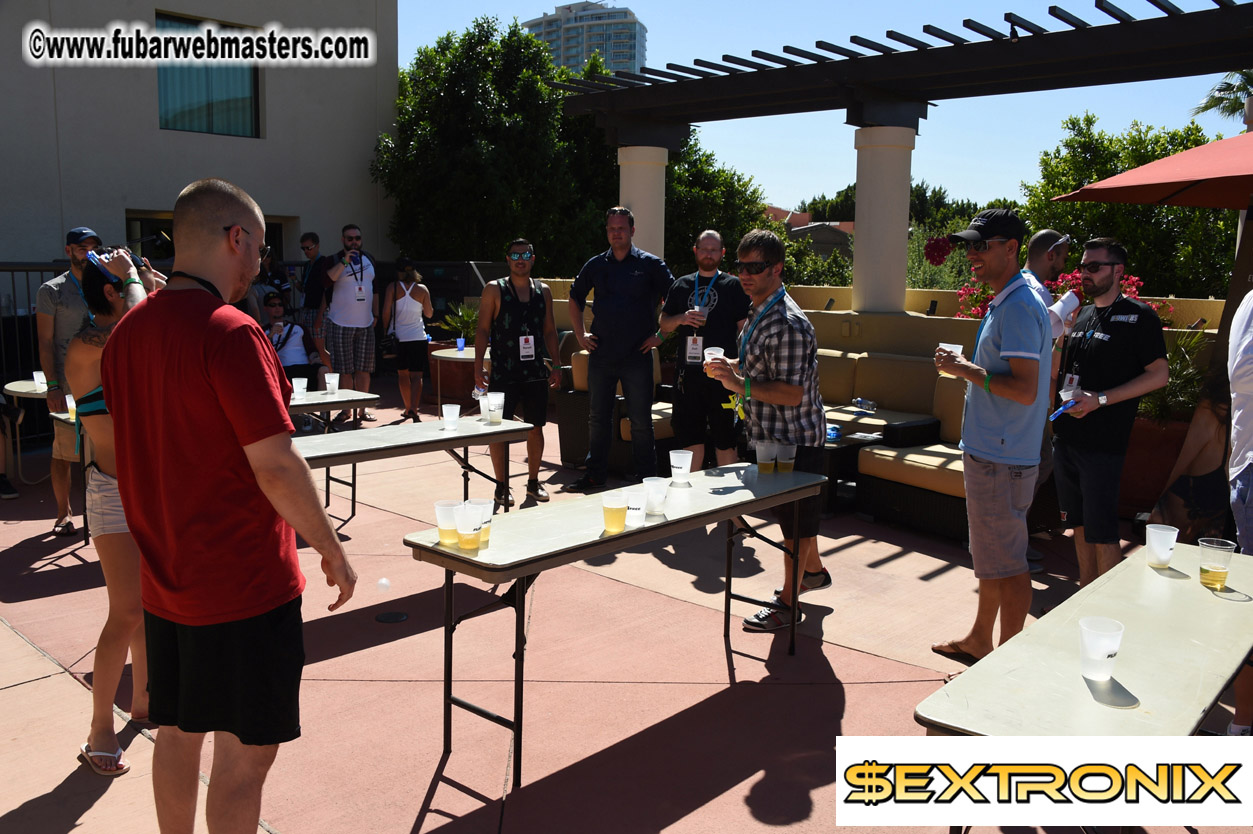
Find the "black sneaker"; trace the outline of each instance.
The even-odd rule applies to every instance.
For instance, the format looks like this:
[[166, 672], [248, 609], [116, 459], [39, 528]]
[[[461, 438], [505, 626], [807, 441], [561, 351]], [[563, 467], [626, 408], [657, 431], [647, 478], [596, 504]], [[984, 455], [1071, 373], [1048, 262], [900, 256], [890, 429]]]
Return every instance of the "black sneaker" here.
[[[760, 610], [755, 614], [743, 620], [744, 629], [752, 631], [770, 631], [788, 627], [791, 623], [791, 609], [778, 610], [768, 607]], [[798, 608], [798, 624], [803, 621], [804, 617], [803, 611]], [[774, 601], [778, 604], [782, 604], [777, 596]]]
[[585, 473], [580, 478], [564, 487], [562, 491], [567, 492], [582, 493], [589, 494], [601, 490], [605, 485], [605, 481], [596, 481], [590, 475]]
[[526, 486], [526, 490], [527, 494], [533, 497], [539, 502], [547, 502], [550, 497], [544, 487], [538, 479], [528, 479]]
[[4, 474], [0, 474], [0, 499], [10, 500], [11, 499], [16, 499], [20, 496], [18, 492]]
[[514, 506], [515, 502], [511, 492], [507, 486], [500, 485], [496, 489], [494, 499], [497, 505], [501, 507], [510, 507]]
[[[833, 583], [828, 570], [824, 568], [821, 572], [812, 572], [804, 571], [800, 582], [800, 596], [809, 592], [830, 587]], [[776, 597], [782, 595], [782, 588], [777, 588], [774, 592]]]

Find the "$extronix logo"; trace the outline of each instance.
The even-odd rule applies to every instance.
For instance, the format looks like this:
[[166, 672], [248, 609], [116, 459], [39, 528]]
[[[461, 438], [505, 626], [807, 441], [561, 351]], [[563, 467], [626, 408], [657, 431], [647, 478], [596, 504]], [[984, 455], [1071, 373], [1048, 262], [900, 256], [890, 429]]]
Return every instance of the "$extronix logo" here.
[[1154, 801], [1165, 804], [1198, 804], [1212, 795], [1226, 804], [1242, 802], [1226, 783], [1242, 768], [1238, 763], [1223, 764], [1211, 772], [1203, 764], [1157, 764], [1147, 769], [1131, 764], [1120, 767], [1102, 763], [1082, 764], [1068, 769], [1054, 764], [974, 764], [963, 771], [945, 763], [882, 763], [868, 760], [846, 767], [843, 780], [852, 788], [842, 801], [846, 804], [915, 803], [949, 804], [961, 797], [979, 806], [994, 803], [1030, 804], [1033, 800], [1052, 804], [1124, 802], [1130, 804]]

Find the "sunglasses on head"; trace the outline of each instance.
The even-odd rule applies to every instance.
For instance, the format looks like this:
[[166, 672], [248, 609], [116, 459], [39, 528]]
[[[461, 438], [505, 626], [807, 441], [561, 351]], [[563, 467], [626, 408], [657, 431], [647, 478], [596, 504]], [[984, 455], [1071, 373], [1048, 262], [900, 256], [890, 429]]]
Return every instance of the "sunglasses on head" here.
[[734, 265], [737, 272], [744, 272], [753, 275], [758, 275], [774, 265], [774, 262], [764, 261], [743, 261], [737, 260]]
[[512, 252], [508, 253], [509, 260], [514, 261], [522, 260], [527, 261], [531, 260], [534, 256], [533, 252], [528, 251], [524, 252]]
[[98, 268], [110, 283], [115, 284], [120, 283], [122, 279], [119, 278], [110, 272], [107, 268], [105, 259], [92, 250], [87, 250], [86, 257], [88, 261]]
[[1071, 242], [1071, 236], [1068, 234], [1062, 237], [1049, 247], [1045, 254], [1051, 253], [1058, 248], [1064, 246], [1068, 246]]
[[988, 251], [990, 244], [994, 242], [1007, 242], [1007, 238], [995, 238], [969, 242], [964, 242], [964, 246], [966, 251], [984, 252]]

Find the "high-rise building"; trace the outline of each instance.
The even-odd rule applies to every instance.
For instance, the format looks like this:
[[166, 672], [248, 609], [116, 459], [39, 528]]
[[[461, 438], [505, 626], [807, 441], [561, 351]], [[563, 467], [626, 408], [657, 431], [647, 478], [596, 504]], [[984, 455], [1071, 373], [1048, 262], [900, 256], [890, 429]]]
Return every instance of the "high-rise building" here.
[[524, 23], [526, 29], [549, 46], [555, 64], [575, 70], [581, 69], [594, 52], [599, 52], [610, 71], [623, 70], [637, 72], [645, 65], [646, 39], [647, 29], [629, 8], [607, 7], [603, 2], [580, 2], [556, 7], [555, 11]]

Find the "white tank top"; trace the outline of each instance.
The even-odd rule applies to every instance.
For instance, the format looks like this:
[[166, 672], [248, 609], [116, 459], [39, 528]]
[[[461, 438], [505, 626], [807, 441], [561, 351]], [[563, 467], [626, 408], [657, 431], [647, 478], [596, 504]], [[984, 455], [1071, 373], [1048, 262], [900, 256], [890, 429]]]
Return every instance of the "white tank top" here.
[[405, 342], [427, 340], [427, 335], [424, 328], [423, 313], [423, 305], [409, 295], [415, 284], [406, 285], [398, 281], [393, 330], [399, 340]]

